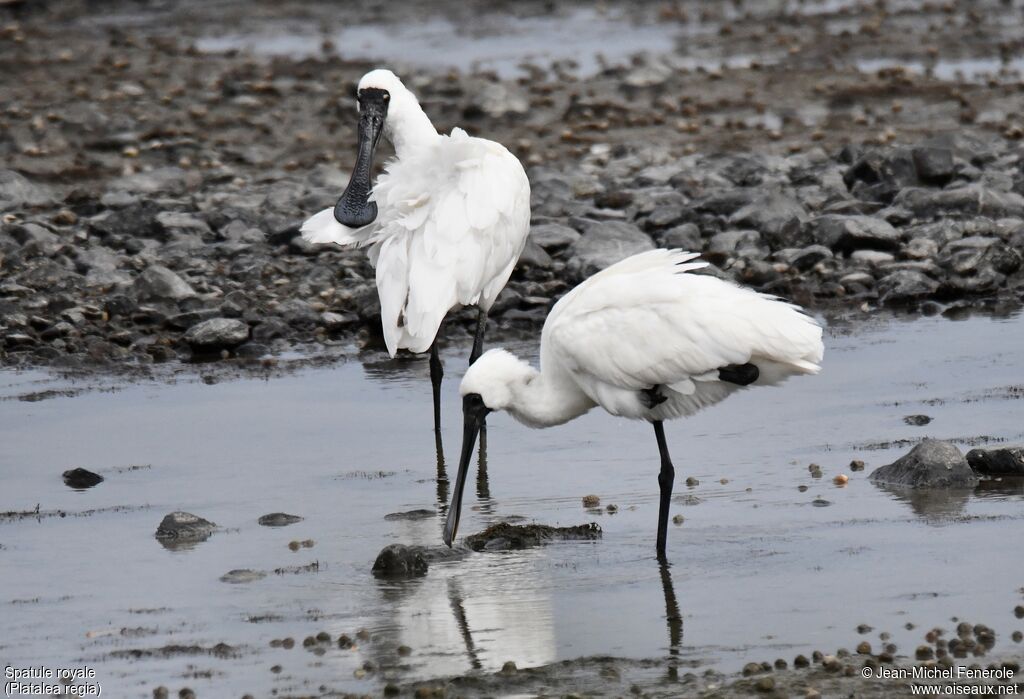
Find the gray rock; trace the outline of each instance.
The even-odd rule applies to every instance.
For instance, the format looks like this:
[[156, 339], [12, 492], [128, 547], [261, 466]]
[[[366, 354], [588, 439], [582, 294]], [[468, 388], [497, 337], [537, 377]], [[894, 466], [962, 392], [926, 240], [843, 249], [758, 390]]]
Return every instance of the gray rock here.
[[44, 206], [53, 202], [54, 197], [48, 188], [33, 183], [20, 174], [12, 170], [0, 170], [0, 211], [6, 211], [26, 207]]
[[891, 263], [895, 260], [895, 256], [891, 253], [882, 251], [864, 249], [866, 250], [857, 250], [851, 253], [849, 257], [852, 262], [873, 267], [877, 267]]
[[167, 237], [179, 235], [187, 235], [208, 236], [212, 235], [209, 225], [204, 221], [188, 213], [164, 211], [157, 214], [154, 218], [157, 231]]
[[266, 573], [261, 571], [257, 571], [249, 569], [234, 569], [225, 574], [220, 577], [220, 581], [232, 584], [242, 584], [256, 581], [266, 577]]
[[633, 225], [618, 221], [601, 222], [585, 220], [583, 236], [568, 248], [569, 258], [567, 269], [578, 278], [585, 278], [625, 258], [638, 253], [653, 249], [655, 245], [652, 239]]
[[320, 313], [312, 308], [310, 303], [302, 299], [291, 298], [286, 300], [279, 305], [276, 312], [291, 325], [296, 326], [310, 326], [315, 324], [319, 321]]
[[911, 152], [903, 147], [896, 149], [880, 149], [867, 151], [854, 161], [843, 177], [849, 191], [861, 199], [889, 204], [901, 189], [919, 184], [917, 172]]
[[860, 215], [845, 215], [827, 214], [814, 219], [810, 225], [815, 241], [836, 251], [845, 252], [861, 249], [892, 250], [898, 249], [900, 241], [900, 234], [892, 225], [881, 219]]
[[925, 439], [913, 448], [910, 452], [891, 464], [876, 469], [868, 478], [873, 482], [883, 484], [919, 488], [971, 488], [978, 484], [978, 479], [961, 452], [956, 446], [949, 442], [930, 439]]
[[649, 230], [660, 230], [674, 225], [680, 221], [684, 215], [684, 211], [683, 207], [676, 205], [660, 205], [652, 210], [645, 221], [645, 227]]
[[700, 230], [695, 223], [687, 223], [674, 227], [663, 233], [661, 237], [661, 246], [672, 249], [677, 248], [687, 251], [700, 251], [703, 245], [703, 242]]
[[552, 250], [566, 247], [577, 241], [580, 237], [580, 233], [565, 225], [554, 223], [546, 223], [538, 225], [531, 226], [529, 238], [546, 250]]
[[243, 343], [249, 339], [249, 326], [241, 320], [224, 318], [212, 318], [192, 326], [186, 333], [184, 338], [192, 347], [205, 350], [234, 347]]
[[280, 512], [275, 512], [259, 517], [258, 522], [261, 526], [276, 527], [281, 527], [290, 525], [302, 521], [303, 517]]
[[788, 195], [779, 193], [766, 193], [739, 209], [729, 217], [730, 225], [740, 228], [752, 228], [760, 232], [769, 244], [774, 248], [793, 246], [800, 246], [802, 241], [798, 237], [801, 231], [801, 224], [807, 220], [807, 213], [799, 202]]
[[967, 453], [966, 459], [971, 468], [977, 473], [988, 476], [999, 477], [1005, 476], [1016, 477], [1024, 477], [1024, 447], [1009, 447], [993, 450], [973, 449]]
[[920, 217], [932, 217], [952, 213], [990, 216], [995, 218], [1024, 216], [1024, 197], [1014, 192], [1003, 192], [988, 188], [978, 184], [973, 184], [962, 187], [942, 190], [933, 190], [917, 188], [908, 188], [901, 191], [893, 202], [908, 209]]
[[955, 173], [952, 149], [933, 146], [920, 146], [912, 149], [913, 162], [919, 179], [924, 183], [941, 187], [951, 181]]
[[373, 576], [381, 578], [409, 578], [424, 575], [428, 569], [428, 564], [420, 547], [411, 547], [400, 544], [392, 544], [385, 547], [378, 555], [372, 567]]
[[136, 279], [134, 287], [140, 300], [153, 299], [176, 301], [196, 295], [192, 287], [173, 271], [161, 265], [151, 265]]
[[524, 266], [545, 269], [549, 268], [552, 264], [552, 258], [542, 247], [533, 240], [528, 238], [519, 259], [519, 264]]
[[878, 281], [877, 288], [880, 297], [883, 303], [894, 305], [906, 304], [926, 298], [935, 293], [939, 286], [938, 282], [920, 272], [908, 270], [901, 270], [889, 274]]
[[329, 311], [327, 311], [321, 314], [319, 322], [322, 326], [330, 332], [336, 332], [341, 330], [346, 327], [358, 322], [358, 318], [355, 314], [347, 313], [341, 314]]
[[185, 170], [174, 166], [170, 166], [121, 177], [110, 183], [110, 190], [146, 194], [153, 194], [163, 192], [178, 194], [184, 193], [190, 183], [198, 183], [199, 175], [194, 173], [190, 176]]
[[29, 222], [10, 227], [9, 232], [12, 238], [24, 247], [33, 246], [45, 254], [52, 254], [60, 241], [60, 237], [49, 229], [37, 223]]
[[938, 253], [939, 246], [935, 241], [925, 237], [917, 237], [912, 239], [905, 245], [901, 251], [903, 257], [912, 260], [928, 260], [934, 258]]
[[807, 271], [822, 261], [833, 258], [833, 253], [829, 248], [822, 245], [812, 245], [802, 248], [786, 248], [775, 253], [775, 258], [784, 262], [790, 266], [800, 271]]
[[216, 524], [193, 514], [181, 511], [176, 511], [165, 516], [157, 528], [155, 535], [157, 539], [168, 542], [191, 543], [205, 541], [216, 529]]
[[742, 249], [758, 247], [761, 243], [761, 236], [756, 230], [733, 230], [715, 234], [709, 241], [707, 249], [708, 253], [719, 253], [730, 254]]

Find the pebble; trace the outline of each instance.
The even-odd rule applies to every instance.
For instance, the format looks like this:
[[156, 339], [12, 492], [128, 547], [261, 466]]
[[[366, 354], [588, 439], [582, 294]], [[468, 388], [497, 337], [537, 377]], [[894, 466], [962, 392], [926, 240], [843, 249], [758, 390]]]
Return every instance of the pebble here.
[[844, 486], [848, 483], [849, 479], [848, 475], [842, 474], [837, 474], [833, 479], [833, 483], [838, 486]]
[[678, 515], [673, 516], [672, 521], [674, 525], [679, 526], [683, 524], [685, 520], [682, 515], [676, 514]]
[[585, 495], [582, 499], [582, 503], [584, 508], [595, 508], [600, 506], [600, 500], [599, 496], [595, 495]]

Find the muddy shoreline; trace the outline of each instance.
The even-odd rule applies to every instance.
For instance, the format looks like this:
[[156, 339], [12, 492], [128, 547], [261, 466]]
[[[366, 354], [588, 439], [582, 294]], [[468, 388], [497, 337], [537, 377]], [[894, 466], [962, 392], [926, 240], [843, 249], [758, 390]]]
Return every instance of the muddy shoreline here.
[[[960, 7], [810, 6], [787, 14], [728, 4], [559, 9], [500, 4], [482, 15], [454, 12], [442, 30], [486, 42], [509, 16], [544, 27], [620, 24], [658, 32], [675, 48], [596, 62], [508, 58], [502, 71], [453, 72], [435, 65], [409, 69], [408, 79], [440, 131], [458, 125], [503, 142], [526, 163], [533, 187], [533, 242], [491, 315], [493, 336], [535, 333], [558, 296], [618, 254], [659, 245], [700, 250], [717, 273], [837, 318], [869, 316], [882, 308], [954, 315], [973, 308], [1003, 315], [1019, 307], [1024, 293], [1024, 178], [1014, 22], [1005, 2]], [[326, 42], [338, 27], [391, 27], [419, 14], [436, 19], [439, 9], [414, 4], [388, 16], [377, 4], [335, 12], [305, 2], [257, 5], [166, 3], [155, 6], [113, 2], [96, 12], [76, 3], [8, 8], [0, 48], [7, 107], [3, 115], [0, 250], [0, 361], [9, 366], [139, 366], [176, 360], [261, 359], [297, 348], [317, 354], [338, 343], [380, 347], [374, 276], [362, 252], [309, 246], [295, 236], [302, 219], [336, 200], [353, 161], [354, 82], [378, 60], [342, 58], [356, 50], [295, 34], [313, 48], [301, 56], [262, 51], [260, 37], [280, 26], [320, 32]], [[245, 49], [206, 54], [194, 48], [205, 37], [232, 36]], [[444, 337], [462, 344], [473, 312], [464, 310], [445, 326]], [[878, 67], [881, 54], [900, 65]]]

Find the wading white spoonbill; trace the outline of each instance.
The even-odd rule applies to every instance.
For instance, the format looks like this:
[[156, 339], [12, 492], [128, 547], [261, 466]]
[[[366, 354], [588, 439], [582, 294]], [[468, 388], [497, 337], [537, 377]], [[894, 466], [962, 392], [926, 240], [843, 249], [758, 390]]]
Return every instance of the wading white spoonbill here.
[[792, 374], [817, 374], [823, 354], [822, 328], [796, 306], [715, 277], [690, 273], [708, 264], [694, 260], [699, 254], [660, 249], [634, 255], [586, 279], [556, 303], [542, 328], [539, 371], [501, 348], [484, 353], [467, 371], [460, 385], [464, 415], [464, 432], [460, 463], [444, 532], [444, 541], [450, 547], [458, 527], [464, 482], [478, 431], [488, 411], [504, 410], [531, 428], [561, 425], [599, 405], [612, 415], [653, 422], [660, 455], [660, 504], [656, 547], [659, 559], [665, 559], [665, 539], [674, 475], [662, 421], [689, 415], [722, 400], [741, 387], [776, 384]]
[[[376, 69], [363, 76], [358, 84], [358, 154], [349, 184], [335, 206], [312, 216], [301, 227], [302, 238], [312, 243], [335, 243], [342, 246], [369, 247], [369, 260], [375, 267], [384, 338], [391, 357], [402, 347], [418, 354], [429, 350], [434, 400], [435, 428], [439, 427], [442, 368], [435, 338], [447, 311], [462, 304], [478, 306], [477, 326], [470, 362], [480, 357], [488, 311], [507, 282], [525, 245], [530, 219], [530, 185], [521, 163], [502, 144], [470, 136], [457, 127], [448, 136], [438, 133], [412, 93], [390, 70]], [[371, 188], [374, 151], [382, 133], [394, 145], [395, 155]]]

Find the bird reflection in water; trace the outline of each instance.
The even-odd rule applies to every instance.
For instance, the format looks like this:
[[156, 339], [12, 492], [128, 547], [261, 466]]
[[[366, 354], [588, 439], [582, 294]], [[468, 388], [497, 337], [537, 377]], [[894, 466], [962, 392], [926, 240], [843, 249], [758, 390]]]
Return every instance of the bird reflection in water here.
[[678, 680], [678, 661], [683, 633], [683, 619], [680, 612], [670, 570], [670, 564], [665, 560], [659, 560], [659, 571], [664, 594], [665, 602], [666, 621], [669, 634], [669, 660], [667, 664], [667, 675], [669, 679], [674, 681]]

